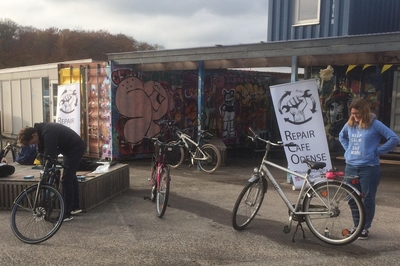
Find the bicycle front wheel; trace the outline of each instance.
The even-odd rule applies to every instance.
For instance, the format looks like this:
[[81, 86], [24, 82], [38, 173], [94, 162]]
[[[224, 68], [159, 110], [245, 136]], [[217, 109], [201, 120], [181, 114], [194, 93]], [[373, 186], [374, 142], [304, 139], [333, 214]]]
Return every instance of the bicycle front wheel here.
[[265, 193], [265, 187], [264, 183], [266, 180], [260, 177], [257, 181], [253, 182], [249, 182], [244, 188], [240, 194], [236, 202], [233, 210], [232, 223], [233, 227], [237, 230], [241, 230], [245, 228], [252, 221], [259, 210], [263, 201]]
[[[11, 228], [16, 237], [22, 241], [29, 244], [36, 244], [47, 240], [55, 234], [62, 225], [64, 212], [64, 202], [60, 192], [48, 185], [42, 185], [38, 192], [37, 187], [39, 185], [33, 185], [20, 193], [14, 202], [11, 215]], [[36, 195], [37, 197], [37, 202], [35, 203]]]
[[350, 243], [357, 239], [364, 228], [365, 222], [365, 215], [364, 206], [360, 196], [349, 186], [343, 183], [335, 181], [319, 183], [309, 189], [303, 202], [303, 212], [311, 212], [311, 214], [305, 214], [305, 218], [307, 225], [312, 233], [319, 239], [329, 244], [336, 245], [342, 245]]
[[219, 151], [216, 146], [215, 146], [211, 144], [205, 144], [201, 147], [197, 148], [196, 153], [196, 158], [198, 161], [199, 168], [203, 171], [207, 173], [212, 173], [216, 171], [220, 165], [221, 163], [221, 156]]
[[168, 203], [170, 187], [170, 174], [169, 167], [165, 166], [166, 167], [162, 167], [160, 174], [160, 178], [158, 186], [156, 199], [156, 203], [157, 217], [162, 218], [165, 213]]

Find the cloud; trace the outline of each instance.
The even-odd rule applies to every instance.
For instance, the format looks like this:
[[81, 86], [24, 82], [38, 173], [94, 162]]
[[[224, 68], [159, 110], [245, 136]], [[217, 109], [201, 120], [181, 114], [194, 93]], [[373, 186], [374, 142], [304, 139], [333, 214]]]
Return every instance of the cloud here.
[[82, 30], [106, 30], [113, 34], [121, 33], [132, 37], [139, 41], [162, 45], [167, 49], [212, 46], [216, 44], [231, 45], [242, 43], [252, 43], [266, 40], [267, 5], [265, 0], [254, 0], [250, 1], [236, 0], [161, 0], [116, 0], [112, 1], [106, 0], [88, 0], [84, 1], [72, 0], [38, 0], [34, 1], [14, 0], [2, 3], [2, 19], [7, 18], [23, 26], [30, 26], [41, 29], [53, 27], [61, 29]]

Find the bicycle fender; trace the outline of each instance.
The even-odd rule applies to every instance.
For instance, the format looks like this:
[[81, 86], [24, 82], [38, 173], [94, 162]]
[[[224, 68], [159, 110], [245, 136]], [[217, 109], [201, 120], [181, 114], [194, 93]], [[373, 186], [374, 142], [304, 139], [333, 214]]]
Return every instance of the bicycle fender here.
[[261, 173], [254, 173], [248, 181], [248, 182], [253, 183], [254, 183], [258, 182], [261, 177], [263, 180], [262, 184], [263, 184], [264, 189], [264, 193], [266, 193], [268, 189], [268, 185], [267, 180], [264, 180], [266, 179], [259, 174]]
[[[334, 180], [327, 179], [325, 180], [319, 180], [315, 182], [314, 181], [314, 186], [320, 183], [324, 183], [328, 182], [330, 183], [334, 182], [337, 183], [341, 183], [343, 182], [341, 182]], [[361, 196], [361, 192], [351, 184], [350, 184], [346, 182], [347, 183], [343, 183], [343, 184], [349, 187], [356, 192], [358, 196]], [[311, 190], [313, 189], [309, 188], [307, 191], [307, 193]]]
[[253, 183], [259, 180], [261, 177], [259, 173], [254, 173], [248, 181], [248, 182]]

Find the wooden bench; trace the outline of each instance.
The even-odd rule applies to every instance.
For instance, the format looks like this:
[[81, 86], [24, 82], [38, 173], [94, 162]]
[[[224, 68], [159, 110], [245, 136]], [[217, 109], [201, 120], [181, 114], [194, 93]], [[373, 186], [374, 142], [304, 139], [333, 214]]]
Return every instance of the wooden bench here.
[[[129, 172], [129, 166], [126, 164], [116, 164], [111, 166], [108, 172], [100, 174], [94, 174], [91, 172], [78, 172], [77, 175], [82, 175], [86, 176], [85, 181], [79, 181], [80, 204], [83, 211], [85, 212], [99, 205], [113, 197], [128, 189], [130, 185]], [[0, 210], [11, 210], [15, 198], [27, 187], [38, 183], [40, 174], [40, 170], [36, 169], [32, 169], [32, 166], [26, 166], [13, 163], [16, 169], [15, 173], [9, 177], [0, 178]], [[34, 179], [25, 179], [23, 178], [28, 175], [33, 175]]]
[[205, 141], [211, 144], [212, 144], [217, 147], [217, 148], [220, 152], [221, 156], [221, 165], [226, 165], [227, 163], [227, 151], [225, 143], [220, 139], [218, 138], [212, 139], [206, 139]]

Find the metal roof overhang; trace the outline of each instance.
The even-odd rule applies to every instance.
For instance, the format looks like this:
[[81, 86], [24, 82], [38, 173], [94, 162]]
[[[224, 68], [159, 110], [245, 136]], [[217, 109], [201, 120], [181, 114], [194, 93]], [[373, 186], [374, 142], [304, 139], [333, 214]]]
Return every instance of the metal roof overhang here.
[[303, 67], [335, 65], [390, 64], [400, 64], [400, 32], [392, 33], [336, 37], [305, 40], [280, 41], [276, 42], [220, 46], [178, 49], [115, 53], [108, 54], [108, 61], [113, 61], [117, 64], [124, 64], [135, 65], [135, 69], [140, 71], [194, 70], [198, 68], [199, 61], [204, 61], [204, 69], [248, 68], [263, 67], [292, 67], [292, 57], [297, 59], [297, 67]]

